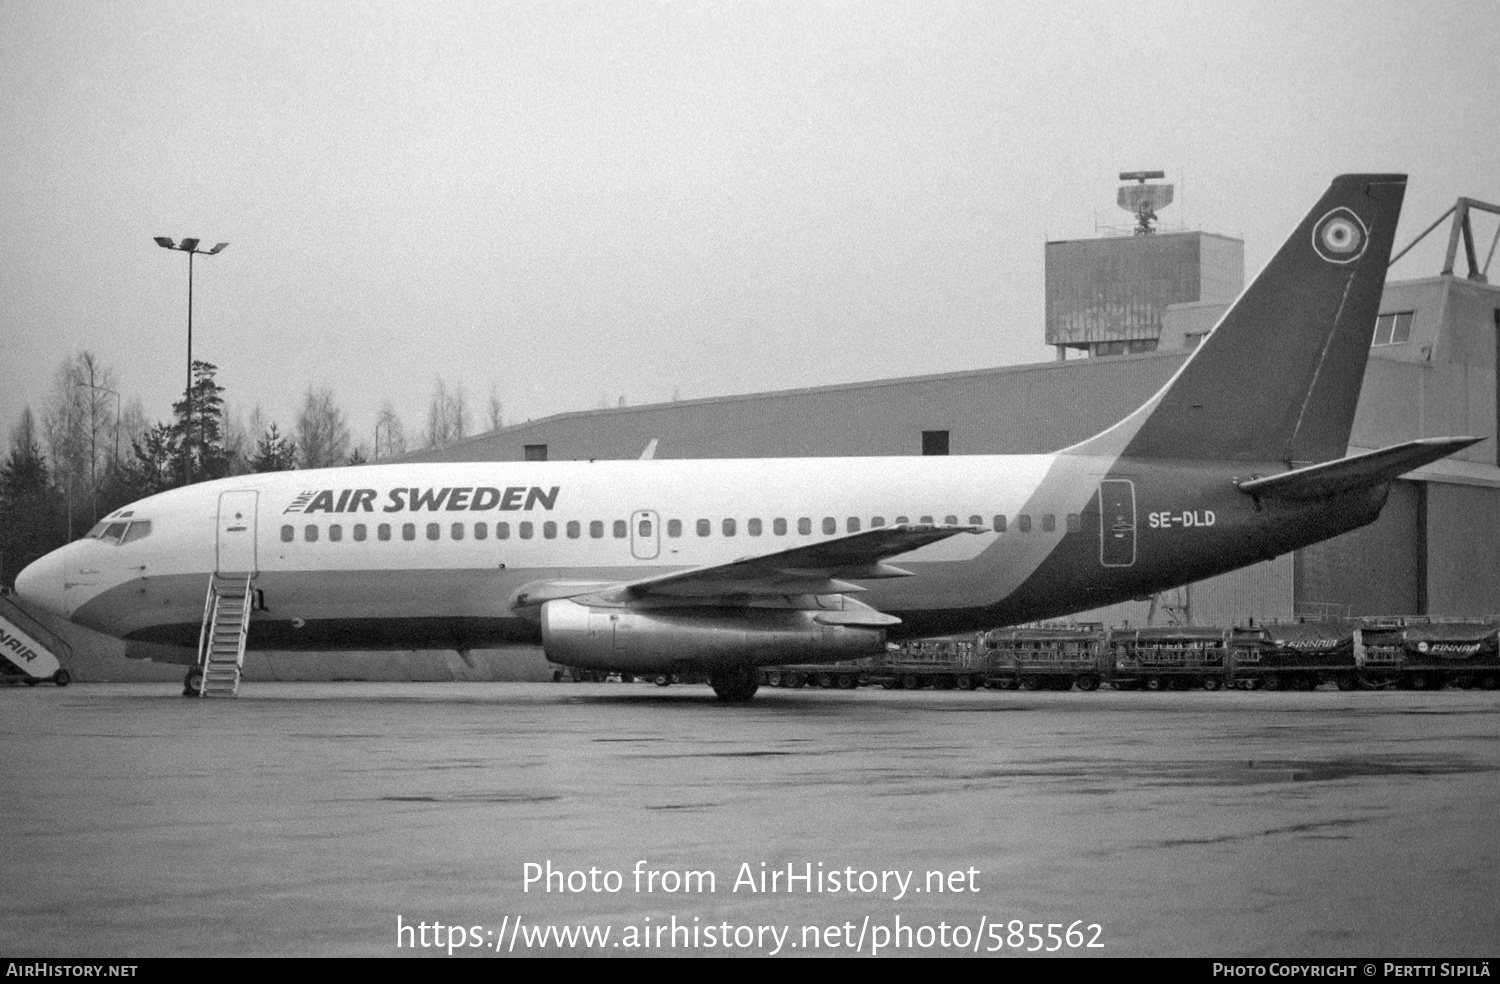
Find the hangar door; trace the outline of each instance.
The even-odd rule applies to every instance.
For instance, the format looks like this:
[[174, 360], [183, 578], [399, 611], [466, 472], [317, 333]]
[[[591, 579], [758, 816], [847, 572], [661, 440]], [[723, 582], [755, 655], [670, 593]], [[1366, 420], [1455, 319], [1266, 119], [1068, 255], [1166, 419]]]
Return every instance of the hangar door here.
[[1426, 614], [1425, 483], [1410, 481], [1396, 481], [1379, 518], [1372, 524], [1298, 551], [1294, 554], [1294, 601], [1297, 612], [1304, 614], [1330, 612], [1369, 615]]

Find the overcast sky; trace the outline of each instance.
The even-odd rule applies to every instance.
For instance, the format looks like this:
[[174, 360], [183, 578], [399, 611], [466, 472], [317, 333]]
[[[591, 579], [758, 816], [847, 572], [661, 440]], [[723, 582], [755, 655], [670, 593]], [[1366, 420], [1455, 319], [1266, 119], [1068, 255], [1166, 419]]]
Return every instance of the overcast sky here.
[[[331, 386], [360, 440], [370, 441], [381, 400], [392, 398], [410, 436], [421, 432], [435, 379], [462, 386], [477, 410], [497, 386], [509, 423], [624, 399], [636, 404], [1043, 360], [1043, 242], [1130, 221], [1113, 203], [1118, 171], [1163, 168], [1179, 189], [1162, 222], [1244, 237], [1252, 276], [1336, 173], [1368, 169], [1411, 173], [1400, 246], [1463, 195], [1500, 203], [1500, 5], [1494, 1], [1275, 3], [541, 3], [0, 0], [0, 336], [6, 368], [0, 419], [7, 432], [27, 403], [40, 413], [56, 365], [80, 348], [93, 351], [153, 420], [166, 419], [185, 379], [187, 257], [153, 245], [153, 235], [230, 242], [223, 254], [195, 261], [194, 355], [217, 364], [230, 406], [243, 414], [256, 404], [287, 431], [308, 386]], [[1393, 271], [1401, 278], [1436, 274], [1444, 242], [1430, 242]], [[1481, 254], [1496, 225], [1483, 219]]]

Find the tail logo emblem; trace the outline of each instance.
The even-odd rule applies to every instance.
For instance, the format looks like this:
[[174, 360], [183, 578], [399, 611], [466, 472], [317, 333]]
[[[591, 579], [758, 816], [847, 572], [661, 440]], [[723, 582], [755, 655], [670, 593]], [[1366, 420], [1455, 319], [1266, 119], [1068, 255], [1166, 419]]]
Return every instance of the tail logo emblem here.
[[1320, 257], [1327, 261], [1338, 264], [1346, 264], [1358, 259], [1363, 254], [1369, 235], [1364, 224], [1354, 212], [1345, 207], [1339, 207], [1328, 213], [1315, 224], [1313, 234], [1313, 246]]

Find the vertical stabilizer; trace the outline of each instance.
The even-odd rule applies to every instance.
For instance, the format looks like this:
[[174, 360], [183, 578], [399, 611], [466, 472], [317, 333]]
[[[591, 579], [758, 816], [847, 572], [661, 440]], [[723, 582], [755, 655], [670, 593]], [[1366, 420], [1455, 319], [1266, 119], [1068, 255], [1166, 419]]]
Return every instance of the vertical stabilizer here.
[[1186, 458], [1309, 463], [1342, 457], [1346, 451], [1405, 188], [1405, 175], [1358, 174], [1340, 176], [1166, 386], [1140, 409], [1110, 429], [1074, 447], [1069, 452], [1157, 458]]

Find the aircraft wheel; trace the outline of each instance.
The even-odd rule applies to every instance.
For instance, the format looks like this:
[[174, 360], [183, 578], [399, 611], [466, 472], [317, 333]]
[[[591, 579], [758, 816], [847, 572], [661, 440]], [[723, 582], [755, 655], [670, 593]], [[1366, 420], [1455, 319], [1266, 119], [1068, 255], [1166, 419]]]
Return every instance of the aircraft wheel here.
[[199, 668], [193, 667], [185, 674], [183, 696], [188, 697], [196, 697], [201, 695], [203, 675]]
[[1161, 677], [1155, 676], [1148, 676], [1143, 683], [1146, 690], [1155, 692], [1163, 690], [1165, 682]]
[[653, 678], [653, 682], [660, 687], [669, 687], [673, 681], [671, 674], [665, 673], [658, 673]]
[[1075, 681], [1079, 690], [1086, 692], [1097, 691], [1100, 685], [1100, 681], [1098, 677], [1091, 674], [1084, 674], [1077, 677]]
[[38, 678], [27, 677], [24, 682], [28, 686], [36, 686], [41, 680]]
[[1282, 681], [1279, 676], [1273, 675], [1268, 675], [1262, 678], [1261, 683], [1262, 689], [1269, 691], [1276, 691], [1282, 689]]
[[858, 678], [852, 674], [845, 673], [838, 675], [836, 682], [839, 689], [856, 689], [858, 686]]
[[972, 676], [963, 673], [956, 678], [956, 684], [959, 690], [970, 691], [976, 689], [976, 682]]
[[921, 678], [913, 674], [906, 674], [901, 677], [900, 682], [903, 689], [910, 690], [920, 689], [922, 682]]
[[785, 677], [785, 686], [794, 689], [801, 688], [805, 682], [805, 678], [803, 674], [796, 672], [790, 672]]
[[1337, 688], [1341, 691], [1351, 691], [1356, 689], [1357, 683], [1353, 675], [1349, 673], [1341, 673], [1336, 676], [1335, 681]]
[[818, 687], [825, 689], [832, 689], [834, 686], [833, 676], [828, 673], [819, 673], [816, 678]]
[[1209, 691], [1216, 691], [1220, 689], [1221, 683], [1219, 677], [1210, 676], [1202, 678], [1202, 685], [1204, 690]]
[[889, 678], [881, 681], [880, 685], [882, 689], [891, 690], [896, 689], [900, 683], [894, 678]]
[[710, 673], [710, 683], [720, 701], [727, 703], [743, 703], [749, 701], [757, 691], [759, 684], [759, 672], [755, 667], [744, 664], [732, 664], [727, 666], [717, 668]]
[[52, 679], [56, 686], [61, 687], [67, 687], [71, 681], [71, 675], [66, 668], [60, 668], [53, 674]]
[[780, 687], [784, 685], [784, 681], [783, 674], [779, 671], [772, 670], [766, 674], [766, 683], [772, 687]]
[[1409, 679], [1409, 687], [1413, 690], [1425, 690], [1430, 689], [1430, 682], [1428, 678], [1425, 674], [1418, 673], [1412, 675]]
[[1034, 677], [1027, 677], [1018, 680], [1019, 689], [1026, 691], [1035, 691], [1040, 689], [1040, 681]]

